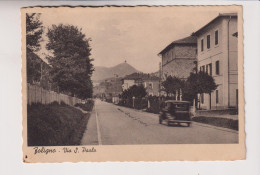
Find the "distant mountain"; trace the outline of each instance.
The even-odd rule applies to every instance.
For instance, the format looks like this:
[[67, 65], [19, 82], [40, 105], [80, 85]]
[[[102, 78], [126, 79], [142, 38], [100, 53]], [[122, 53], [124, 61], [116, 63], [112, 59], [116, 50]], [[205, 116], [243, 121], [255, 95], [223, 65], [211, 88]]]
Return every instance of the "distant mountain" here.
[[92, 80], [95, 82], [103, 80], [109, 78], [115, 77], [117, 75], [119, 77], [123, 77], [127, 75], [131, 74], [135, 72], [141, 72], [137, 70], [129, 64], [125, 62], [120, 64], [119, 64], [113, 67], [106, 67], [96, 66], [92, 76]]

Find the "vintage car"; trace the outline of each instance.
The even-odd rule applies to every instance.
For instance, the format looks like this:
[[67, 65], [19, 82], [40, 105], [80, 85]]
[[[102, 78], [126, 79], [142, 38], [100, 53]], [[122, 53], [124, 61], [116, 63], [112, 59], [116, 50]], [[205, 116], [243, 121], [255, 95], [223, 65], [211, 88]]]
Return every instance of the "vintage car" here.
[[191, 124], [191, 119], [189, 110], [190, 106], [190, 102], [186, 101], [178, 101], [172, 100], [168, 100], [163, 102], [162, 102], [160, 106], [159, 123], [161, 124], [164, 122], [166, 122], [168, 126], [171, 124], [176, 124], [181, 125], [179, 124], [183, 123], [187, 124], [188, 128]]

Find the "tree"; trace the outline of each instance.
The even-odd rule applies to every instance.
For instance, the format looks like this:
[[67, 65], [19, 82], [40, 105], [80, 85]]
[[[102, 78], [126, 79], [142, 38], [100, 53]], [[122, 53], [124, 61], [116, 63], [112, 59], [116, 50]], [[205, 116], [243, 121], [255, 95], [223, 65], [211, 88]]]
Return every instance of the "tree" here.
[[206, 93], [210, 95], [212, 91], [214, 91], [217, 87], [217, 86], [212, 76], [211, 76], [204, 72], [200, 71], [200, 72], [196, 74], [197, 73], [191, 73], [186, 82], [185, 88], [185, 92], [189, 92], [189, 94], [196, 98], [196, 95], [199, 94]]
[[72, 25], [65, 25], [61, 24], [57, 26], [55, 25], [48, 29], [47, 36], [49, 40], [46, 46], [47, 49], [51, 51], [53, 56], [47, 57], [52, 67], [51, 71], [52, 81], [58, 85], [60, 92], [66, 93], [70, 95], [74, 95], [80, 98], [87, 98], [92, 97], [93, 89], [91, 78], [92, 73], [94, 69], [92, 63], [90, 63], [94, 60], [90, 58], [91, 52], [90, 54], [91, 49], [89, 44], [90, 38], [86, 38], [85, 34], [82, 33], [82, 29], [78, 29], [78, 28]]
[[146, 96], [147, 94], [146, 90], [143, 85], [137, 86], [138, 85], [134, 85], [130, 87], [130, 88], [123, 91], [121, 97], [124, 99], [130, 99], [134, 97], [137, 98], [141, 98]]
[[162, 87], [163, 85], [165, 92], [166, 90], [167, 96], [171, 93], [172, 94], [176, 94], [176, 91], [178, 91], [184, 87], [184, 81], [174, 76], [168, 76], [165, 81], [162, 82]]
[[43, 28], [42, 23], [39, 18], [40, 18], [40, 14], [38, 13], [33, 13], [31, 14], [27, 13], [26, 16], [26, 55], [27, 75], [27, 82], [30, 83], [38, 82], [40, 81], [41, 71], [40, 73], [41, 64], [42, 60], [40, 59], [36, 53], [40, 48], [40, 43], [42, 38]]

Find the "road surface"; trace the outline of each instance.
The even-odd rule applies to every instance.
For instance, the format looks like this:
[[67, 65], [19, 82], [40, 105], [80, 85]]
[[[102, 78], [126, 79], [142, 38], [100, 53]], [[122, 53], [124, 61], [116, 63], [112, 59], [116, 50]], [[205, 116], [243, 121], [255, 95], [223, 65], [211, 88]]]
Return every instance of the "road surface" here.
[[193, 122], [191, 127], [186, 127], [186, 125], [180, 126], [168, 126], [165, 124], [158, 124], [158, 115], [119, 106], [98, 100], [96, 100], [95, 105], [88, 123], [87, 128], [83, 136], [81, 143], [83, 145], [108, 145], [153, 144], [205, 144], [238, 143], [238, 133], [231, 130], [218, 128]]

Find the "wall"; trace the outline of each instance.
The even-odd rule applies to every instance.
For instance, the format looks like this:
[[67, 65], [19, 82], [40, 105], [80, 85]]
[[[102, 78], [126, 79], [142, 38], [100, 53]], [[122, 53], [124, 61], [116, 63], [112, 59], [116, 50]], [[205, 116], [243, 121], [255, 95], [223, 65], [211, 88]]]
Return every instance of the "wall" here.
[[123, 80], [122, 90], [125, 90], [129, 88], [134, 85], [135, 85], [135, 80]]
[[166, 52], [162, 54], [162, 66], [163, 66], [175, 58], [175, 47], [170, 48], [167, 52]]
[[[224, 58], [225, 56], [223, 52], [223, 47], [226, 45], [225, 34], [223, 31], [223, 20], [219, 20], [207, 27], [205, 31], [199, 36], [197, 41], [198, 43], [198, 69], [200, 69], [200, 67], [205, 66], [209, 64], [212, 64], [212, 77], [214, 78], [215, 82], [218, 86], [217, 91], [218, 89], [218, 97], [219, 101], [220, 102], [216, 103], [216, 91], [212, 92], [211, 95], [211, 105], [212, 109], [215, 108], [223, 108], [223, 80], [224, 72], [227, 68], [226, 66], [225, 68]], [[204, 103], [200, 105], [202, 109], [210, 109], [210, 98], [209, 94], [204, 94]], [[207, 35], [210, 35], [210, 47], [208, 50], [207, 45]], [[217, 76], [216, 71], [216, 61], [219, 61], [219, 73]], [[218, 44], [215, 44], [215, 31], [218, 31]], [[203, 52], [201, 49], [201, 41], [202, 39], [204, 43], [203, 46]]]
[[175, 59], [163, 67], [162, 70], [163, 74], [162, 75], [163, 79], [165, 80], [167, 76], [175, 76], [179, 78], [187, 78], [190, 74], [195, 66], [194, 61], [196, 60], [190, 59], [185, 59], [187, 60], [181, 59]]
[[[146, 89], [146, 90], [149, 96], [150, 95], [155, 96], [159, 96], [159, 80], [144, 80], [144, 83], [143, 84]], [[152, 88], [149, 88], [148, 84], [151, 83], [152, 83]]]
[[122, 91], [122, 83], [121, 79], [113, 79], [108, 82], [107, 83], [105, 91], [106, 94], [112, 94], [112, 96], [116, 96], [120, 94]]
[[[193, 69], [195, 66], [194, 62], [196, 59], [196, 45], [176, 45], [162, 56], [163, 60], [162, 69], [162, 75], [163, 79], [166, 79], [167, 76], [175, 76], [181, 78], [187, 78], [193, 70]], [[168, 54], [171, 53], [173, 54]]]
[[[236, 98], [237, 80], [238, 82], [237, 75], [237, 38], [231, 35], [237, 31], [237, 19], [231, 19], [229, 26], [229, 31], [228, 26], [229, 17], [224, 17], [226, 18], [221, 18], [214, 23], [207, 27], [203, 33], [198, 37], [198, 70], [202, 65], [212, 64], [212, 77], [214, 78], [215, 82], [218, 86], [219, 102], [220, 103], [216, 104], [216, 91], [212, 92], [211, 97], [211, 105], [212, 109], [219, 109], [226, 108], [229, 106], [236, 106]], [[209, 109], [210, 99], [208, 94], [204, 94], [204, 104], [201, 104], [201, 107], [205, 109]], [[210, 44], [210, 49], [207, 49], [207, 35], [211, 35]], [[216, 73], [216, 61], [219, 61], [220, 68], [218, 76]], [[215, 31], [218, 30], [218, 43], [219, 44], [215, 45]], [[205, 50], [201, 51], [201, 42], [202, 38], [204, 41], [204, 49]], [[227, 44], [229, 40], [229, 45]]]
[[237, 100], [236, 91], [238, 88], [238, 41], [237, 37], [232, 36], [236, 31], [237, 33], [237, 19], [233, 18], [230, 20], [230, 24], [229, 41], [229, 79], [229, 103], [230, 107], [237, 107]]
[[197, 49], [197, 48], [196, 44], [191, 44], [193, 45], [187, 44], [189, 45], [185, 45], [181, 44], [183, 45], [177, 45], [173, 48], [175, 48], [175, 57], [173, 58], [177, 59], [175, 58], [190, 59], [196, 59]]

